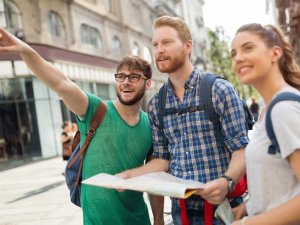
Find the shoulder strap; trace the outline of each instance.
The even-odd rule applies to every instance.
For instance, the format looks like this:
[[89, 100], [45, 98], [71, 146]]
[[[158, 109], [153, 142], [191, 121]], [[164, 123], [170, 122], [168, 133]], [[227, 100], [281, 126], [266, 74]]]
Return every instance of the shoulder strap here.
[[[69, 168], [73, 166], [73, 165], [78, 159], [82, 154], [83, 156], [83, 158], [87, 150], [87, 148], [90, 142], [94, 135], [96, 130], [101, 123], [107, 111], [107, 107], [106, 103], [103, 102], [105, 101], [101, 101], [95, 113], [91, 122], [90, 128], [87, 135], [85, 140], [79, 151], [74, 157], [68, 164], [68, 166]], [[83, 162], [83, 160], [82, 158], [81, 162]]]
[[221, 126], [219, 118], [219, 116], [215, 111], [212, 100], [212, 87], [216, 79], [220, 79], [218, 78], [225, 79], [215, 74], [205, 74], [202, 78], [200, 84], [200, 98], [202, 102], [204, 111], [209, 120], [213, 123], [214, 132], [216, 140], [218, 144], [223, 145], [223, 136], [221, 132]]
[[295, 94], [295, 93], [288, 92], [284, 92], [279, 94], [273, 99], [268, 107], [266, 114], [266, 119], [265, 123], [268, 136], [271, 142], [271, 144], [268, 149], [268, 153], [271, 154], [275, 154], [280, 151], [278, 143], [273, 129], [273, 126], [271, 118], [271, 111], [275, 104], [281, 101], [289, 100], [292, 101], [296, 101], [300, 102], [300, 95]]
[[241, 99], [243, 106], [244, 112], [246, 113], [245, 116], [246, 116], [247, 128], [248, 130], [252, 130], [255, 123], [254, 117], [249, 108], [246, 102], [242, 99]]

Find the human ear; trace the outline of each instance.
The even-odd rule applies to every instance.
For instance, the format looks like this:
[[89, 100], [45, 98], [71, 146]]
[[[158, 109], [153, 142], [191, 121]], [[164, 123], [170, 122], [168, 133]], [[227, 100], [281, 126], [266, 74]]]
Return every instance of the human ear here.
[[278, 46], [274, 46], [272, 49], [272, 54], [271, 58], [272, 62], [278, 62], [282, 55], [282, 49]]
[[151, 86], [151, 80], [149, 79], [147, 80], [146, 81], [146, 85], [145, 83], [146, 87], [146, 90], [149, 90]]
[[184, 46], [185, 44], [185, 50], [188, 55], [191, 53], [192, 49], [192, 40], [187, 40], [189, 41], [185, 42]]

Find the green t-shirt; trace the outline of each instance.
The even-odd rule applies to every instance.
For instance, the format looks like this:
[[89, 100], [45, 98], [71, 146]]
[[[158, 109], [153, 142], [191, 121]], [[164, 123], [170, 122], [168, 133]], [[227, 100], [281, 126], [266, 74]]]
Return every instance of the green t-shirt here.
[[[82, 174], [83, 180], [99, 173], [115, 174], [123, 171], [127, 169], [134, 168], [143, 165], [145, 157], [152, 144], [151, 131], [148, 117], [146, 113], [142, 111], [140, 113], [140, 121], [134, 126], [128, 125], [120, 116], [116, 110], [112, 102], [108, 100], [108, 110], [102, 122], [98, 128], [89, 146], [85, 157]], [[150, 224], [148, 210], [143, 198], [143, 193], [132, 191], [117, 192], [116, 190], [90, 186], [82, 184], [81, 201], [85, 225], [146, 225]], [[89, 104], [84, 120], [77, 118], [78, 124], [81, 134], [81, 144], [82, 144], [89, 129], [91, 121], [100, 101], [100, 98], [88, 92]]]

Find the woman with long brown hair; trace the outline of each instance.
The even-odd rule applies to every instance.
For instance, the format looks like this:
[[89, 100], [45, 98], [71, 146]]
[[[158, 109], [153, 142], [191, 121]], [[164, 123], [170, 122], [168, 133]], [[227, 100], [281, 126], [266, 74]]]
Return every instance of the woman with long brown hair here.
[[240, 220], [233, 223], [234, 225], [269, 224], [275, 225], [300, 224], [300, 126], [300, 103], [295, 101], [281, 101], [274, 106], [271, 112], [271, 118], [275, 135], [277, 139], [280, 151], [273, 155], [268, 153], [268, 148], [272, 142], [268, 137], [265, 122], [267, 109], [273, 99], [279, 94], [283, 92], [290, 92], [300, 96], [300, 71], [295, 62], [291, 45], [280, 29], [272, 25], [262, 26], [259, 24], [248, 24], [239, 28], [232, 42], [231, 52], [232, 58], [232, 67], [236, 75], [243, 84], [251, 85], [260, 93], [263, 98], [265, 103], [265, 107], [261, 112], [254, 132], [251, 140], [246, 149], [246, 154], [245, 152], [248, 183], [249, 199], [247, 202], [235, 210], [235, 218]]

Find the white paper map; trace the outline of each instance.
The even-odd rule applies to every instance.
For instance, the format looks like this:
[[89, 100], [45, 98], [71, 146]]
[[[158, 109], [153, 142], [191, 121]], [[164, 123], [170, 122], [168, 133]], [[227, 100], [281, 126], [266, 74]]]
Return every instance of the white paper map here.
[[135, 177], [128, 179], [123, 179], [119, 177], [113, 175], [102, 173], [98, 174], [81, 182], [85, 184], [107, 188], [116, 189], [125, 189], [151, 193], [156, 195], [167, 196], [178, 198], [187, 198], [198, 190], [201, 189], [204, 184], [196, 181], [191, 180], [187, 180], [181, 179], [167, 173], [163, 172], [156, 173], [150, 173], [140, 176]]

